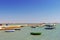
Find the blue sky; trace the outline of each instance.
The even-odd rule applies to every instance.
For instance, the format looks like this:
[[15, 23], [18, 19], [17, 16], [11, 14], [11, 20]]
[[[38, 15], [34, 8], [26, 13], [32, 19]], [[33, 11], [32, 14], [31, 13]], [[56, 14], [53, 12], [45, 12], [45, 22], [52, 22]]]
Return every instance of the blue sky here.
[[47, 22], [60, 22], [60, 0], [0, 0], [0, 23], [34, 23]]

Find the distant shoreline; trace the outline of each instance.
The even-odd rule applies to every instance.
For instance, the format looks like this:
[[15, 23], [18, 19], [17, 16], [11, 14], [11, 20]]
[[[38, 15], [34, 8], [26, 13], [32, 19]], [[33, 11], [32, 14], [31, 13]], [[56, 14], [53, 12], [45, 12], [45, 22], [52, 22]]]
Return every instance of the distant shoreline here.
[[0, 23], [1, 24], [42, 24], [40, 23]]

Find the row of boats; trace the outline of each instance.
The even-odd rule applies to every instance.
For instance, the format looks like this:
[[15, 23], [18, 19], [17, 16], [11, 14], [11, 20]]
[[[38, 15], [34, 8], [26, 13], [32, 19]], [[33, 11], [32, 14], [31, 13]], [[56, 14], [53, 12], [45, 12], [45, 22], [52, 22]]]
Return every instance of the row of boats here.
[[[44, 25], [46, 27], [44, 28], [48, 30], [55, 29], [55, 26], [54, 28], [55, 25]], [[43, 33], [39, 32], [32, 32], [29, 34], [34, 35], [41, 35]], [[5, 32], [15, 32], [15, 30], [22, 30], [19, 28], [17, 28], [13, 30], [5, 30]], [[31, 28], [33, 28], [40, 27], [38, 26], [34, 27], [36, 26], [31, 26]], [[22, 27], [23, 27], [23, 26], [22, 25]]]
[[[56, 25], [44, 25], [46, 30], [52, 30], [52, 29], [55, 29], [55, 27], [54, 26], [56, 26]], [[42, 33], [41, 32], [32, 32], [30, 33], [31, 35], [41, 35]], [[32, 28], [37, 28], [33, 26], [31, 26]], [[37, 26], [37, 27], [39, 27]]]
[[[53, 29], [55, 29], [55, 27], [53, 27], [57, 25], [53, 24], [55, 25], [47, 25], [48, 24], [44, 25], [45, 29], [50, 29], [48, 30]], [[40, 26], [31, 26], [31, 28], [35, 28]]]
[[5, 32], [15, 32], [17, 30], [21, 30], [20, 27], [24, 27], [25, 26], [21, 26], [17, 28], [15, 28], [15, 27], [10, 30], [9, 28], [9, 30], [5, 30]]
[[17, 28], [13, 30], [5, 30], [5, 32], [14, 32], [16, 30], [22, 30], [19, 28]]

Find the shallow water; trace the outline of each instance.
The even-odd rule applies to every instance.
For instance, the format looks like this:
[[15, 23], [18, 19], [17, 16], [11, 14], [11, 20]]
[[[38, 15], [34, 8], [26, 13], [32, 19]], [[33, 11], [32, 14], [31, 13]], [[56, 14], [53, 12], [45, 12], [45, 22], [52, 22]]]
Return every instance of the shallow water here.
[[[60, 25], [58, 24], [55, 26], [56, 28], [52, 30], [48, 30], [44, 29], [46, 27], [36, 27], [38, 28], [25, 27], [21, 28], [21, 30], [18, 30], [14, 32], [10, 32], [0, 31], [0, 40], [60, 40], [60, 34], [59, 36], [60, 32]], [[30, 35], [30, 32], [41, 32], [43, 34], [41, 35]]]

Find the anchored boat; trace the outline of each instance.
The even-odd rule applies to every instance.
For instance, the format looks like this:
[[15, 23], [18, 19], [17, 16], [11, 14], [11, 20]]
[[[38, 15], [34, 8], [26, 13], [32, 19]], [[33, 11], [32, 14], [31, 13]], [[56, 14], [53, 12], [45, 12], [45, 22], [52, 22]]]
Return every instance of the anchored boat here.
[[35, 26], [31, 26], [31, 28], [37, 28]]
[[47, 27], [53, 27], [53, 25], [44, 25]]
[[16, 30], [5, 30], [5, 32], [14, 32]]
[[20, 28], [16, 28], [13, 30], [22, 30]]
[[32, 32], [29, 34], [34, 35], [41, 35], [41, 33], [39, 32]]
[[44, 29], [52, 30], [50, 29], [55, 29], [55, 27], [48, 27]]

